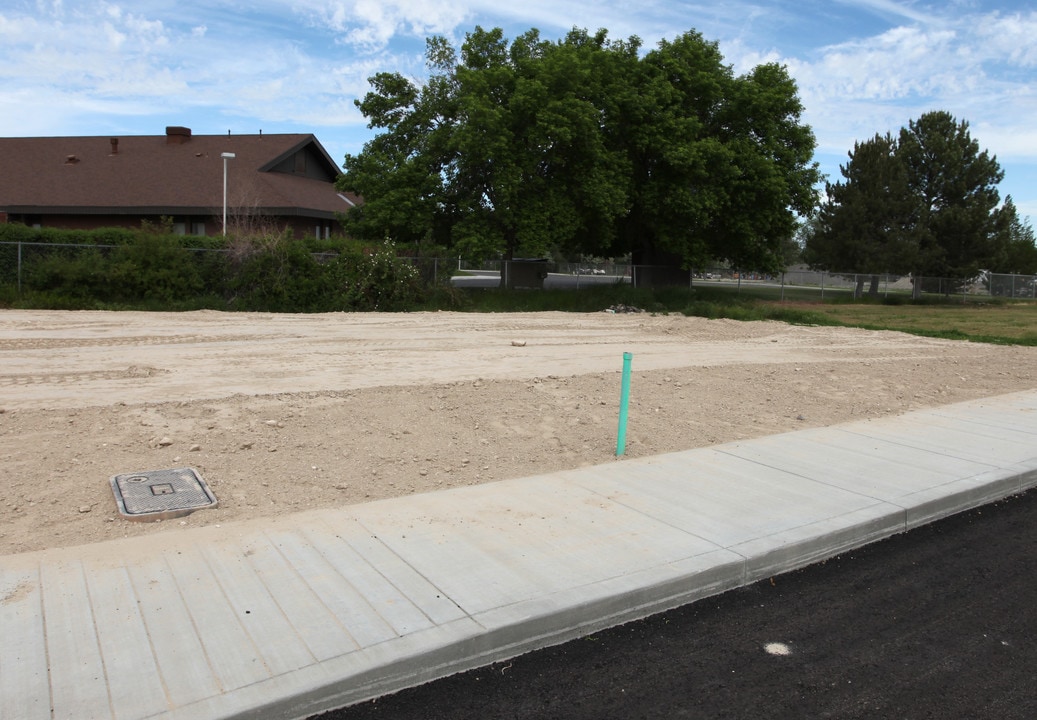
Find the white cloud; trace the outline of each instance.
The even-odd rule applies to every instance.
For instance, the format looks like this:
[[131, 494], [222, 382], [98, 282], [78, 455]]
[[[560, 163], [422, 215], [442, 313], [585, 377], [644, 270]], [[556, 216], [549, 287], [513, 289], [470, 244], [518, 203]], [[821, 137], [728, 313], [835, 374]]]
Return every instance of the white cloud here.
[[1007, 16], [994, 14], [978, 18], [975, 28], [976, 50], [991, 60], [1005, 62], [1022, 68], [1030, 68], [1037, 67], [1037, 12], [1032, 11], [1027, 14], [1018, 13]]
[[[849, 150], [854, 140], [866, 139], [876, 133], [895, 132], [907, 122], [930, 110], [945, 110], [970, 123], [980, 143], [1002, 156], [1037, 158], [1037, 135], [1026, 127], [1030, 117], [1018, 117], [1020, 109], [1037, 110], [1032, 69], [1037, 63], [1037, 12], [1026, 15], [962, 15], [925, 24], [919, 23], [894, 27], [874, 36], [820, 48], [813, 57], [785, 59], [799, 85], [808, 116], [825, 151]], [[866, 3], [877, 7], [888, 3]]]
[[165, 59], [147, 60], [150, 56], [159, 55], [168, 47], [168, 34], [162, 22], [149, 20], [110, 4], [100, 4], [67, 12], [61, 3], [53, 3], [37, 16], [15, 15], [0, 16], [0, 36], [3, 40], [0, 56], [0, 73], [9, 87], [28, 87], [46, 84], [85, 90], [109, 77], [126, 77], [126, 66], [136, 66], [147, 71], [163, 65]]
[[331, 29], [345, 43], [367, 52], [383, 50], [397, 36], [423, 39], [429, 35], [450, 34], [469, 17], [469, 12], [463, 2], [446, 3], [433, 0], [333, 0], [329, 2], [317, 0], [301, 0], [293, 6], [308, 17], [313, 24]]
[[877, 100], [901, 98], [913, 95], [933, 95], [958, 92], [962, 87], [975, 81], [976, 64], [956, 53], [961, 44], [955, 31], [900, 27], [866, 40], [826, 48], [821, 59], [810, 66], [815, 89], [823, 94]]
[[916, 3], [908, 2], [897, 2], [893, 0], [836, 0], [840, 4], [866, 10], [879, 15], [906, 20], [917, 23], [930, 24], [939, 22], [939, 16], [916, 9]]

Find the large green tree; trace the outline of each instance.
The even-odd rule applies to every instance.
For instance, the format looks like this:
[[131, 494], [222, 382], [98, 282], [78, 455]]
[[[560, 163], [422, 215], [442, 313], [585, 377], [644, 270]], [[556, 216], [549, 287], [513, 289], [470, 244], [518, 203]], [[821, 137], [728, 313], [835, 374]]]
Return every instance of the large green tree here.
[[615, 217], [626, 211], [628, 174], [623, 153], [610, 145], [601, 128], [612, 111], [607, 100], [621, 87], [622, 65], [636, 63], [637, 42], [608, 42], [603, 31], [594, 36], [574, 30], [559, 44], [542, 41], [535, 29], [507, 44], [501, 30], [475, 29], [457, 52], [441, 37], [428, 40], [426, 56], [430, 76], [422, 87], [394, 72], [372, 77], [372, 90], [357, 104], [374, 128], [382, 130], [358, 155], [347, 155], [340, 187], [359, 193], [366, 201], [346, 219], [349, 229], [361, 238], [388, 235], [401, 242], [419, 242], [426, 238], [471, 257], [539, 255], [554, 247], [591, 251], [610, 245]]
[[996, 261], [1003, 222], [999, 220], [997, 185], [1004, 175], [996, 159], [980, 149], [964, 121], [958, 121], [945, 111], [927, 113], [900, 130], [897, 137], [887, 134], [856, 145], [842, 169], [843, 181], [827, 185], [827, 199], [820, 209], [814, 230], [807, 242], [807, 256], [815, 267], [858, 273], [884, 273], [943, 278], [972, 278]]
[[909, 266], [913, 261], [909, 247], [905, 240], [905, 231], [911, 222], [912, 210], [904, 166], [895, 155], [897, 142], [889, 133], [856, 143], [847, 163], [839, 167], [844, 181], [826, 184], [827, 201], [810, 224], [804, 256], [812, 266], [832, 270], [851, 270], [862, 275], [858, 277], [858, 293], [862, 286], [865, 275], [872, 275], [872, 292], [878, 291], [877, 275], [889, 272], [894, 268]]
[[608, 44], [603, 31], [592, 38], [582, 31], [572, 31], [561, 44], [544, 42], [534, 30], [522, 36], [508, 48], [499, 30], [469, 34], [459, 63], [453, 70], [460, 105], [446, 166], [449, 205], [457, 210], [452, 240], [461, 251], [476, 255], [501, 254], [510, 259], [516, 251], [538, 256], [555, 247], [581, 250], [608, 243], [614, 219], [627, 208], [627, 162], [602, 131], [609, 110], [606, 101], [623, 77], [622, 66], [636, 59], [636, 42]]
[[989, 268], [992, 272], [1010, 274], [1037, 275], [1037, 241], [1033, 228], [1019, 217], [1017, 209], [1011, 196], [1008, 195], [998, 213], [994, 256]]
[[815, 203], [813, 188], [819, 177], [812, 159], [815, 142], [811, 129], [800, 122], [801, 106], [794, 83], [784, 68], [770, 63], [737, 78], [724, 62], [716, 43], [706, 42], [699, 33], [689, 32], [645, 55], [641, 70], [640, 113], [628, 129], [635, 163], [633, 213], [625, 220], [632, 251], [642, 249], [647, 257], [674, 254], [687, 264], [700, 265], [718, 258], [738, 266], [769, 270], [779, 269], [782, 245], [795, 231], [795, 215], [808, 213]]
[[996, 159], [983, 150], [971, 136], [966, 121], [957, 121], [949, 112], [929, 112], [900, 130], [897, 156], [903, 161], [916, 214], [909, 230], [909, 239], [915, 254], [914, 275], [961, 278], [972, 278], [994, 257], [998, 198], [997, 185], [1005, 176]]
[[795, 214], [810, 210], [817, 174], [812, 131], [800, 122], [801, 108], [794, 83], [782, 67], [766, 64], [739, 78], [723, 63], [717, 46], [691, 31], [640, 58], [638, 38], [611, 42], [603, 30], [593, 35], [575, 29], [559, 42], [546, 42], [533, 30], [508, 43], [500, 30], [475, 29], [456, 52], [442, 37], [428, 40], [426, 57], [431, 76], [421, 86], [395, 73], [372, 77], [372, 90], [357, 104], [379, 134], [358, 155], [347, 157], [340, 187], [359, 193], [366, 202], [347, 221], [356, 235], [416, 242], [428, 238], [471, 256], [541, 254], [550, 249], [597, 254], [639, 253], [689, 266], [720, 258], [765, 270], [780, 263], [782, 244], [793, 234]]

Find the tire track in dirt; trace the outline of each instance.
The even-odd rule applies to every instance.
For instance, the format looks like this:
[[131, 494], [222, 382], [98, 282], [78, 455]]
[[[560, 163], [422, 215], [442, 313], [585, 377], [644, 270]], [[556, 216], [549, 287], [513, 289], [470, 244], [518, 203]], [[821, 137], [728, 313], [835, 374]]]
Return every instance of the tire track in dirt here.
[[0, 339], [0, 351], [49, 350], [99, 347], [140, 346], [244, 342], [267, 340], [270, 336], [256, 335], [240, 335], [238, 336], [147, 336], [91, 338], [26, 338]]
[[80, 383], [111, 380], [140, 379], [168, 373], [171, 371], [159, 368], [132, 366], [121, 370], [110, 370], [86, 372], [53, 373], [41, 374], [10, 374], [0, 375], [0, 387], [9, 386], [48, 385], [72, 385]]

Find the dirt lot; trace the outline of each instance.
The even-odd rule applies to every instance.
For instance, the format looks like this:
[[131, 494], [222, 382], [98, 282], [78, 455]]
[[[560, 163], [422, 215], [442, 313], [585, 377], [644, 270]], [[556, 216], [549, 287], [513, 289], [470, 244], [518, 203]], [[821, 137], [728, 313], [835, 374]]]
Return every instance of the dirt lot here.
[[[259, 517], [614, 461], [623, 352], [632, 352], [633, 375], [625, 457], [636, 457], [894, 413], [1037, 387], [1037, 348], [1001, 347], [855, 330], [724, 321], [633, 313], [476, 315], [455, 313], [283, 315], [204, 312], [176, 314], [0, 310], [0, 459], [4, 472], [0, 510], [0, 555]], [[128, 522], [119, 516], [108, 480], [117, 473], [195, 467], [219, 498], [219, 507], [163, 523]]]

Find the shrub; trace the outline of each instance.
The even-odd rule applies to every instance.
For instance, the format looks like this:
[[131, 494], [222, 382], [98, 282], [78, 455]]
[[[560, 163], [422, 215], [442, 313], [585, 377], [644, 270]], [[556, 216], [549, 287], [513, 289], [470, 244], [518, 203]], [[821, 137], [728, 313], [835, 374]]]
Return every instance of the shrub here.
[[325, 271], [304, 244], [294, 241], [286, 231], [278, 235], [268, 235], [246, 238], [234, 238], [227, 247], [229, 269], [228, 288], [230, 305], [237, 309], [289, 312], [316, 312], [330, 309], [331, 287], [327, 284]]
[[108, 265], [109, 289], [107, 300], [125, 302], [145, 301], [150, 304], [162, 303], [177, 304], [204, 292], [205, 286], [194, 254], [182, 247], [178, 236], [146, 233], [140, 233], [134, 243], [120, 246], [113, 250]]
[[408, 260], [397, 257], [394, 243], [386, 241], [372, 253], [347, 254], [339, 255], [326, 266], [330, 282], [338, 299], [339, 309], [361, 311], [374, 310], [389, 311], [406, 309], [423, 299], [424, 292], [419, 272]]
[[24, 289], [28, 292], [42, 293], [54, 297], [66, 298], [69, 303], [87, 303], [106, 299], [111, 290], [107, 272], [106, 249], [90, 247], [65, 247], [30, 253], [24, 260], [25, 271]]

